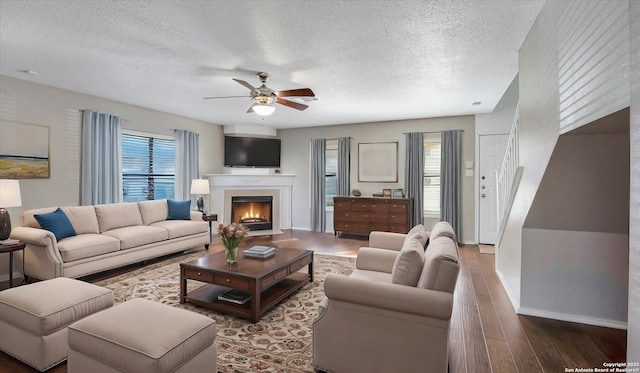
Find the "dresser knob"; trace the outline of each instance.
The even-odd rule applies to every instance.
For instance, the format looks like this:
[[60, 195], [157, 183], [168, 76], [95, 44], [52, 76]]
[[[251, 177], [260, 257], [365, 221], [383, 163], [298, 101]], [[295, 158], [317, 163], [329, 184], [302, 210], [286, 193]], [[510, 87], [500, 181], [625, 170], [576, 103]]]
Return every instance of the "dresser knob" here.
[[228, 278], [225, 280], [228, 284], [230, 281], [230, 279]]
[[274, 274], [273, 279], [276, 280], [277, 278], [276, 274], [275, 276]]
[[202, 275], [201, 272], [198, 272], [197, 275], [200, 276]]

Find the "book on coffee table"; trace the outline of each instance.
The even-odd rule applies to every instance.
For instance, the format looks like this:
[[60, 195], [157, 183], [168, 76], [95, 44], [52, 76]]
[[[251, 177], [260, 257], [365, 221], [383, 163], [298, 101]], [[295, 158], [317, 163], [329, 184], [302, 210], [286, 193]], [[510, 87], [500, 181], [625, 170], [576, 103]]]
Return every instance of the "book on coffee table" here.
[[250, 248], [245, 250], [244, 250], [243, 254], [247, 257], [260, 258], [267, 258], [275, 254], [275, 250], [276, 251], [274, 247], [262, 246], [254, 246]]
[[250, 294], [239, 290], [232, 289], [222, 294], [218, 295], [217, 299], [220, 300], [234, 303], [239, 304], [244, 304], [248, 302], [251, 298]]

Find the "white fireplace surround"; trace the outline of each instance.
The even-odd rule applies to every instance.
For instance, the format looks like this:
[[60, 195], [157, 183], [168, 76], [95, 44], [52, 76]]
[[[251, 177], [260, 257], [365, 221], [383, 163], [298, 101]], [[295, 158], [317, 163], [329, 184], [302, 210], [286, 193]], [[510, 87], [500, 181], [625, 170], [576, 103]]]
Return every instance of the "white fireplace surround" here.
[[208, 212], [218, 214], [218, 222], [228, 225], [231, 221], [231, 198], [237, 196], [269, 196], [273, 197], [272, 214], [273, 231], [279, 231], [283, 229], [292, 229], [292, 189], [295, 175], [289, 174], [248, 175], [236, 174], [206, 174], [202, 176], [209, 179], [211, 192], [209, 199]]

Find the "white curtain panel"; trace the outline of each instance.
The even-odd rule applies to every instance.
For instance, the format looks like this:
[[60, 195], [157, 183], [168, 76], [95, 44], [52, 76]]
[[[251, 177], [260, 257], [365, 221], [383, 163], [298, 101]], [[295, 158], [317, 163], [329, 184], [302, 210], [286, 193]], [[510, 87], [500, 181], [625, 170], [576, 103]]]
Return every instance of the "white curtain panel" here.
[[310, 143], [310, 190], [311, 194], [310, 198], [311, 206], [311, 230], [317, 232], [325, 232], [325, 171], [326, 163], [325, 159], [326, 147], [326, 139], [312, 139]]
[[114, 115], [87, 110], [83, 110], [82, 127], [81, 182], [81, 205], [89, 205], [123, 202], [122, 159], [121, 132], [121, 118]]
[[424, 182], [423, 178], [424, 168], [424, 153], [423, 132], [415, 132], [413, 133], [405, 133], [405, 196], [412, 199], [412, 211], [410, 225], [411, 227], [423, 223], [423, 186]]
[[175, 130], [176, 141], [175, 152], [176, 156], [175, 173], [175, 179], [174, 198], [177, 200], [192, 200], [192, 208], [194, 208], [196, 196], [190, 196], [190, 189], [191, 179], [199, 179], [199, 134], [185, 130]]

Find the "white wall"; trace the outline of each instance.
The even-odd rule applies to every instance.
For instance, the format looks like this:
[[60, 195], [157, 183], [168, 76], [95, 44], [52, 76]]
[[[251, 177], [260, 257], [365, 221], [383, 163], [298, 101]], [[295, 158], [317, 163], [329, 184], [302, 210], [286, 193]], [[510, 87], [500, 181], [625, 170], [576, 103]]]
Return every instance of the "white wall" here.
[[[520, 115], [521, 122], [520, 157], [523, 172], [521, 181], [501, 244], [497, 270], [516, 307], [520, 306], [522, 266], [526, 265], [522, 253], [531, 249], [523, 245], [522, 231], [524, 222], [543, 175], [559, 134], [581, 126], [601, 117], [629, 106], [629, 2], [567, 1], [546, 3], [525, 41], [519, 53]], [[583, 270], [583, 268], [567, 268], [566, 270]]]
[[[370, 196], [375, 192], [381, 192], [383, 188], [399, 188], [404, 189], [404, 168], [405, 150], [403, 133], [410, 132], [425, 132], [461, 129], [465, 131], [462, 137], [462, 161], [475, 161], [475, 133], [473, 116], [452, 117], [398, 121], [357, 124], [323, 127], [292, 129], [278, 131], [279, 136], [282, 140], [282, 172], [296, 175], [293, 191], [293, 219], [294, 229], [310, 230], [309, 177], [309, 143], [312, 138], [323, 138], [351, 137], [351, 189], [357, 188], [361, 190], [363, 196]], [[374, 143], [376, 142], [398, 142], [399, 148], [398, 161], [398, 183], [380, 183], [358, 182], [358, 143]], [[462, 241], [470, 243], [475, 241], [474, 232], [475, 219], [474, 190], [474, 177], [463, 177], [462, 184]]]
[[629, 282], [627, 348], [627, 361], [640, 362], [640, 1], [631, 1], [629, 14], [630, 24], [630, 37], [631, 61], [630, 65], [631, 97], [630, 110], [631, 114], [630, 127], [631, 139], [630, 144], [631, 148], [630, 223]]
[[[19, 225], [19, 213], [27, 209], [58, 206], [71, 206], [80, 204], [80, 149], [81, 127], [81, 109], [90, 109], [113, 114], [123, 117], [122, 127], [125, 129], [172, 136], [174, 129], [186, 129], [200, 134], [200, 173], [218, 173], [222, 170], [223, 156], [223, 138], [221, 126], [113, 101], [3, 76], [0, 76], [0, 119], [40, 125], [50, 127], [50, 179], [20, 179], [22, 207], [9, 209], [13, 226]], [[7, 274], [6, 254], [0, 257], [0, 277]], [[21, 263], [16, 262], [15, 268], [21, 269]]]
[[522, 301], [518, 313], [601, 326], [625, 329], [627, 324], [627, 286], [629, 273], [628, 260], [628, 235], [598, 232], [549, 230], [524, 228], [523, 233], [523, 249]]
[[488, 114], [475, 115], [476, 133], [478, 136], [486, 134], [508, 134], [512, 128], [515, 113], [519, 98], [519, 82], [518, 75], [516, 75], [492, 112]]

